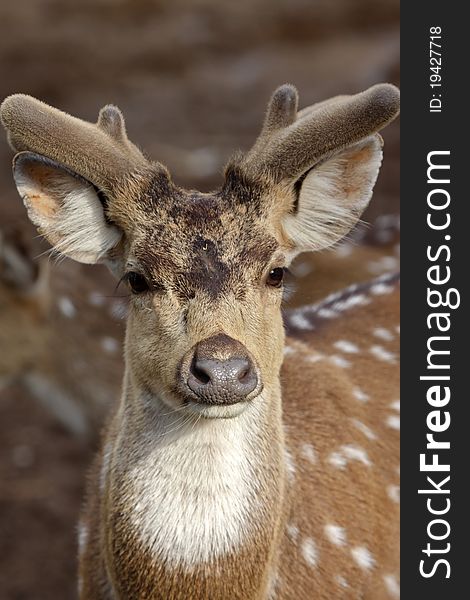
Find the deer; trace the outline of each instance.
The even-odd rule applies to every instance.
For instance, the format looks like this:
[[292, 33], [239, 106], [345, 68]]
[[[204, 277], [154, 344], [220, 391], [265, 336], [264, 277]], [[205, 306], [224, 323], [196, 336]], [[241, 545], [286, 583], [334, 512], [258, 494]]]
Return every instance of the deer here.
[[387, 275], [349, 287], [316, 304], [282, 313], [283, 277], [293, 257], [335, 245], [357, 223], [368, 204], [381, 165], [383, 140], [378, 132], [399, 114], [399, 91], [385, 82], [353, 95], [338, 96], [299, 110], [297, 88], [287, 83], [272, 93], [259, 136], [250, 150], [236, 153], [225, 168], [223, 186], [213, 193], [184, 190], [173, 181], [166, 167], [146, 157], [128, 138], [123, 114], [112, 104], [101, 109], [96, 123], [83, 121], [22, 93], [7, 97], [1, 106], [0, 116], [14, 152], [13, 177], [30, 219], [58, 254], [86, 264], [105, 264], [130, 293], [124, 348], [125, 362], [121, 398], [110, 414], [89, 478], [85, 504], [79, 525], [79, 595], [81, 600], [142, 599], [381, 599], [398, 597], [399, 436], [398, 361], [398, 275]]
[[[0, 311], [3, 317], [0, 329], [0, 348], [8, 348], [8, 352], [0, 352], [0, 390], [7, 387], [12, 382], [21, 377], [38, 354], [42, 352], [47, 342], [47, 322], [48, 299], [47, 291], [48, 285], [48, 263], [42, 263], [38, 266], [29, 259], [20, 244], [12, 242], [7, 235], [0, 231]], [[16, 231], [14, 237], [19, 237]], [[15, 343], [10, 343], [13, 338]]]

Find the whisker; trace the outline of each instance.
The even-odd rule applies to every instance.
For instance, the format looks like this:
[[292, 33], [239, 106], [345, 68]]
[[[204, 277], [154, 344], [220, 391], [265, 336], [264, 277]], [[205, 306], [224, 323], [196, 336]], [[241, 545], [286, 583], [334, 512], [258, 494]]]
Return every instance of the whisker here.
[[202, 414], [199, 414], [195, 420], [191, 428], [190, 432], [191, 434], [194, 430], [197, 424], [202, 417]]
[[173, 429], [168, 430], [164, 431], [160, 437], [166, 436], [170, 434], [173, 434], [183, 429], [185, 425], [189, 423], [191, 420], [192, 415], [184, 415], [183, 417]]
[[169, 412], [164, 413], [160, 413], [160, 416], [168, 416], [177, 412], [179, 412], [186, 409], [187, 407], [184, 405], [182, 405], [182, 406], [171, 409]]

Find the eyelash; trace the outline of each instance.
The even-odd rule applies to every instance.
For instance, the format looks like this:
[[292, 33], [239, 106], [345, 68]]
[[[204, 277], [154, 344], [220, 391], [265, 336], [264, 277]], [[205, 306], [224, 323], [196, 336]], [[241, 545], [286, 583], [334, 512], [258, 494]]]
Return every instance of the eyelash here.
[[134, 295], [138, 295], [146, 292], [150, 290], [150, 286], [147, 280], [144, 275], [135, 271], [128, 271], [122, 279], [127, 283], [131, 291]]

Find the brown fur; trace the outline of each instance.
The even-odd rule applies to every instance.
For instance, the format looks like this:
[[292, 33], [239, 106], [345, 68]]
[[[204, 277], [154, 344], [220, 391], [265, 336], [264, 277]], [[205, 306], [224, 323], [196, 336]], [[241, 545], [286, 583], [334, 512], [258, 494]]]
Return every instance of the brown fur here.
[[[284, 332], [281, 315], [282, 290], [267, 284], [270, 270], [286, 266], [298, 251], [318, 247], [315, 227], [310, 225], [317, 204], [315, 195], [332, 189], [344, 206], [329, 219], [320, 213], [317, 221], [335, 230], [335, 236], [346, 233], [368, 203], [382, 154], [374, 134], [397, 114], [398, 95], [394, 87], [382, 84], [352, 98], [339, 98], [297, 119], [297, 96], [293, 87], [281, 87], [273, 96], [261, 135], [251, 151], [230, 163], [222, 190], [208, 195], [180, 189], [161, 165], [149, 163], [127, 139], [123, 120], [117, 108], [103, 108], [97, 125], [85, 124], [25, 96], [12, 96], [3, 103], [1, 114], [15, 149], [24, 151], [15, 162], [15, 178], [31, 217], [50, 241], [80, 261], [104, 260], [119, 278], [135, 271], [145, 278], [149, 290], [132, 296], [125, 345], [126, 366], [122, 397], [104, 436], [103, 449], [90, 480], [80, 561], [81, 599], [252, 599], [313, 597], [379, 599], [387, 597], [385, 576], [395, 577], [397, 565], [396, 507], [387, 495], [386, 485], [395, 485], [397, 434], [386, 420], [396, 396], [395, 359], [390, 350], [373, 348], [371, 327], [393, 327], [397, 307], [391, 282], [379, 282], [303, 313], [288, 315], [286, 323], [295, 334], [283, 365]], [[194, 413], [179, 384], [181, 361], [198, 343], [221, 333], [243, 345], [257, 364], [264, 391], [232, 412], [204, 414]], [[161, 532], [169, 522], [178, 534], [178, 503], [200, 513], [204, 528], [219, 510], [234, 507], [235, 532], [224, 522], [229, 551], [216, 525], [207, 559], [171, 553]], [[286, 214], [295, 219], [294, 205], [306, 170], [312, 171], [321, 161], [317, 185], [300, 197], [308, 216], [301, 245], [294, 228], [284, 227]], [[333, 523], [347, 530], [347, 543], [336, 545], [324, 537], [323, 526]], [[335, 343], [342, 338], [355, 347], [354, 356], [336, 357]], [[75, 197], [64, 185], [64, 168], [77, 173]], [[43, 181], [41, 160], [30, 151], [46, 156], [52, 175]], [[361, 403], [353, 393], [358, 385], [371, 397], [368, 404]], [[211, 528], [184, 540], [187, 552]], [[104, 238], [116, 244], [102, 256], [99, 251]], [[174, 508], [165, 523], [158, 522], [159, 511]], [[70, 207], [71, 198], [84, 203], [83, 214]], [[106, 202], [88, 186], [87, 181], [107, 194]], [[231, 454], [238, 452], [240, 461], [232, 472]], [[90, 227], [90, 219], [101, 222], [99, 232]], [[60, 214], [70, 229], [57, 227]], [[81, 254], [80, 243], [93, 245]], [[305, 444], [315, 445], [315, 457]], [[341, 587], [335, 576], [348, 580]], [[354, 160], [347, 162], [352, 145]], [[81, 230], [92, 232], [80, 239]]]
[[[312, 319], [318, 326], [310, 333], [295, 332], [295, 337], [303, 342], [299, 347], [293, 342], [296, 353], [286, 357], [282, 372], [284, 420], [287, 426], [287, 442], [299, 471], [292, 490], [293, 502], [288, 519], [299, 528], [299, 538], [295, 545], [286, 533], [285, 562], [281, 561], [280, 578], [282, 591], [278, 598], [312, 597], [319, 598], [361, 598], [375, 600], [393, 598], [384, 587], [383, 575], [397, 575], [399, 571], [399, 505], [387, 495], [387, 488], [399, 484], [399, 433], [387, 424], [387, 417], [394, 414], [391, 404], [399, 398], [399, 381], [396, 373], [399, 349], [399, 337], [394, 330], [399, 321], [399, 293], [393, 278], [389, 285], [395, 289], [389, 293], [375, 298], [372, 305], [355, 308], [331, 320], [323, 320], [313, 312]], [[329, 464], [328, 457], [344, 444], [359, 446], [367, 451], [372, 466], [352, 461], [342, 470]], [[303, 567], [298, 547], [303, 536], [312, 536], [318, 545], [319, 560], [317, 568], [310, 571]], [[349, 368], [342, 368], [330, 363], [327, 356], [339, 354], [334, 345], [341, 338], [358, 345], [360, 353], [341, 355], [352, 363]], [[360, 569], [351, 558], [350, 549], [354, 546], [366, 546], [377, 561], [370, 572]], [[345, 546], [337, 547], [326, 539], [323, 527], [329, 523], [334, 523], [345, 528], [348, 537]], [[370, 347], [382, 343], [396, 357], [393, 363], [370, 358]], [[393, 342], [379, 342], [372, 332], [378, 325], [394, 331]], [[318, 461], [313, 465], [301, 453], [301, 443], [311, 442], [317, 451]], [[307, 378], [303, 358], [307, 360], [312, 348], [326, 357], [310, 365]], [[353, 424], [356, 419], [375, 433], [376, 439], [370, 440]], [[366, 402], [358, 401], [351, 392], [356, 388], [365, 391], [370, 399]], [[343, 590], [334, 577], [338, 575], [344, 577], [350, 586]], [[354, 292], [370, 295], [370, 284]]]

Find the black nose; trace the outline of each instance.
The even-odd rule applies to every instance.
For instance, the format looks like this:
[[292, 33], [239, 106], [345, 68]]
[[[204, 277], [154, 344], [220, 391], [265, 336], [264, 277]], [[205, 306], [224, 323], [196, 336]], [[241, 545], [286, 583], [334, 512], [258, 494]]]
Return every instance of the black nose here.
[[235, 404], [249, 398], [260, 386], [257, 370], [246, 348], [239, 342], [224, 334], [219, 334], [198, 343], [193, 350], [186, 377], [186, 385], [201, 403], [223, 405]]

